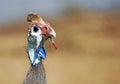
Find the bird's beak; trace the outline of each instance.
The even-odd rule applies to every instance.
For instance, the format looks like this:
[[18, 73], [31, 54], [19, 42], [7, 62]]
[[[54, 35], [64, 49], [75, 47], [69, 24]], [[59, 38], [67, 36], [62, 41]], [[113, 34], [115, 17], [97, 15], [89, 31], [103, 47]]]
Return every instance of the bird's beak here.
[[50, 40], [55, 49], [57, 49], [57, 47], [55, 43], [53, 38], [56, 37], [56, 33], [54, 29], [51, 27], [50, 28], [49, 33], [51, 37], [50, 36]]
[[56, 37], [56, 33], [54, 29], [51, 27], [50, 26], [49, 34], [54, 37]]
[[50, 40], [55, 49], [57, 49], [57, 47], [54, 41], [53, 37], [50, 37]]

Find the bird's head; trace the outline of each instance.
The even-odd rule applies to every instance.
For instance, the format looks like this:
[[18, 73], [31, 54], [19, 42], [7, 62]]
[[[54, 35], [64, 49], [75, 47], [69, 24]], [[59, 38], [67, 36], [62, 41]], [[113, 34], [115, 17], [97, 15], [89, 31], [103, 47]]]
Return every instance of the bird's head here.
[[[53, 40], [53, 37], [56, 37], [56, 34], [53, 28], [51, 27], [49, 23], [43, 21], [41, 17], [36, 14], [32, 13], [33, 14], [28, 14], [27, 21], [31, 23], [30, 24], [28, 31], [28, 53], [30, 57], [30, 59], [33, 65], [38, 63], [40, 60], [41, 59], [45, 59], [46, 55], [46, 51], [44, 47], [44, 43], [47, 39], [51, 39], [50, 40], [54, 46], [56, 48], [55, 44]], [[35, 60], [36, 58], [37, 62]]]

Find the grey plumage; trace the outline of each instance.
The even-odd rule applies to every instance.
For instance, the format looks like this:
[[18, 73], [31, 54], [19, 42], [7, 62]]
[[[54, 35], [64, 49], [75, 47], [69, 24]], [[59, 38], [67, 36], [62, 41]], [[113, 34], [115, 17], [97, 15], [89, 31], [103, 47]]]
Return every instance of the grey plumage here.
[[46, 76], [44, 66], [42, 62], [43, 61], [39, 62], [40, 63], [36, 66], [32, 66], [32, 64], [28, 72], [24, 81], [23, 80], [23, 84], [47, 84]]

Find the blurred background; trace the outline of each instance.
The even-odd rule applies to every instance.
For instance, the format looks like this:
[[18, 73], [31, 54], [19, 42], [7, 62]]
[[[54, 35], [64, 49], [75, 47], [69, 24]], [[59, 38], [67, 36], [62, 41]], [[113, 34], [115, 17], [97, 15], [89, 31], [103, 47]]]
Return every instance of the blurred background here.
[[58, 49], [56, 51], [48, 40], [45, 45], [47, 50], [47, 58], [43, 62], [45, 66], [48, 84], [120, 84], [120, 1], [118, 0], [61, 0], [6, 0], [0, 0], [0, 84], [21, 84], [26, 75], [29, 68], [30, 64], [26, 51], [27, 43], [27, 29], [29, 25], [26, 21], [26, 17], [29, 12], [35, 12], [41, 15], [46, 21], [50, 22], [52, 26], [55, 30], [57, 34], [57, 36], [55, 39]]

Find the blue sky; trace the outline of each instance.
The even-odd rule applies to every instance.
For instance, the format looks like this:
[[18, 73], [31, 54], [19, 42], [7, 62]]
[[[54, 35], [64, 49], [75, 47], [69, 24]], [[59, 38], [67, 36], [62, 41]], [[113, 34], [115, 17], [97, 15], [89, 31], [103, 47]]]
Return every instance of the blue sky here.
[[112, 5], [120, 4], [120, 0], [0, 0], [0, 22], [13, 20], [13, 19], [25, 16], [30, 12], [37, 12], [42, 15], [53, 16], [59, 14], [59, 12], [63, 10], [66, 6], [70, 4], [76, 6], [76, 5], [80, 7], [81, 8], [95, 9], [99, 10], [97, 9], [106, 9], [110, 7]]
[[16, 18], [22, 16], [24, 16], [30, 12], [38, 12], [42, 15], [51, 15], [49, 16], [57, 14], [58, 12], [64, 8], [66, 1], [64, 4], [63, 1], [57, 0], [47, 0], [49, 1], [41, 0], [2, 0], [0, 3], [0, 22], [4, 20], [8, 20]]

